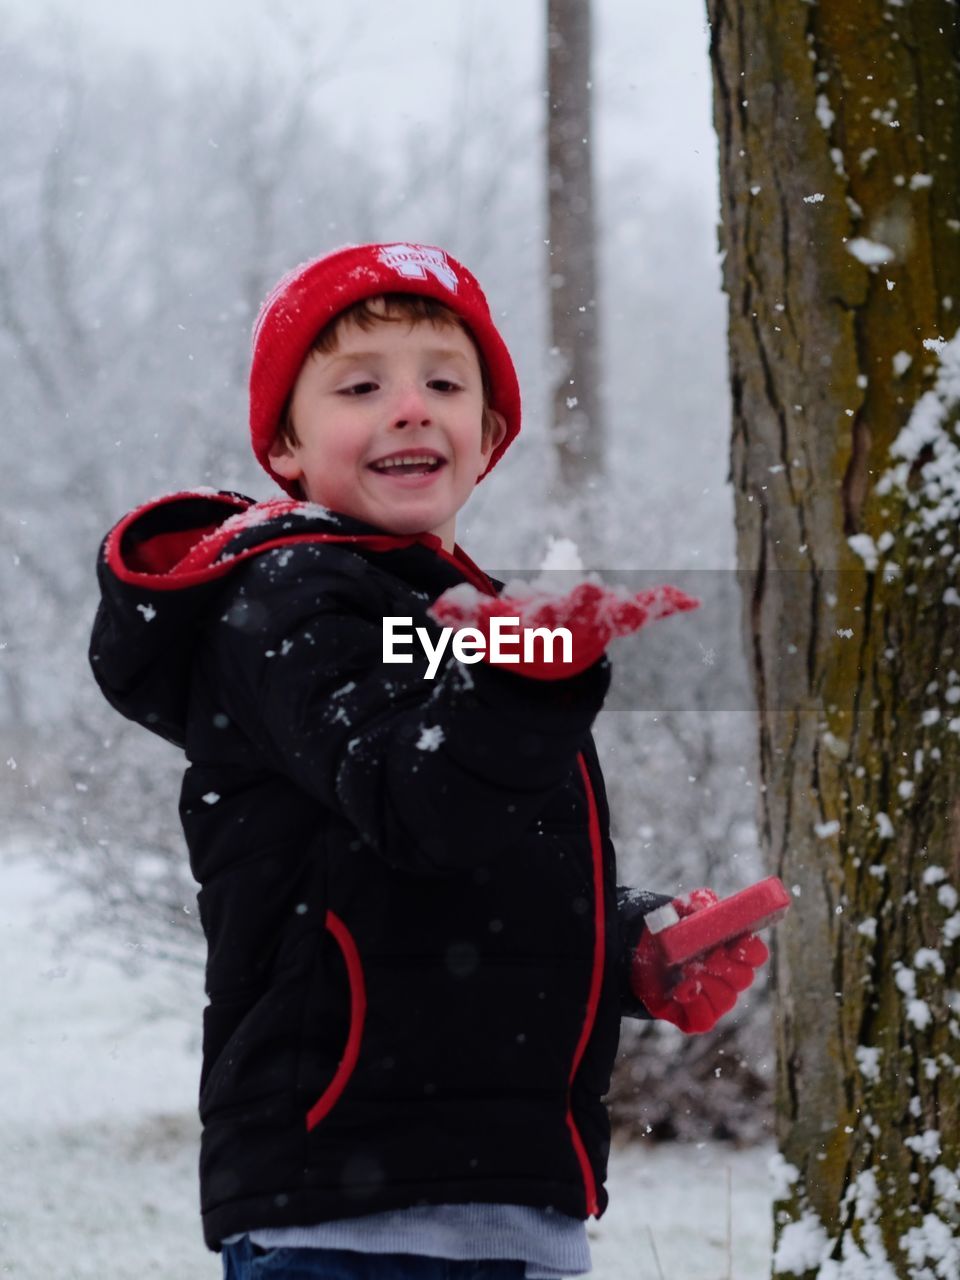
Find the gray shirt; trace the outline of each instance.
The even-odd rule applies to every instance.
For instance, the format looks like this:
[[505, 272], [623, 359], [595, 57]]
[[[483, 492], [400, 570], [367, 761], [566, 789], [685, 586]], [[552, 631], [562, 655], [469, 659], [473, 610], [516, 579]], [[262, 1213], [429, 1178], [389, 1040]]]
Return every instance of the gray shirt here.
[[[525, 1280], [559, 1280], [563, 1277], [586, 1274], [592, 1267], [585, 1222], [554, 1210], [512, 1205], [471, 1203], [414, 1207], [305, 1226], [266, 1228], [249, 1231], [251, 1241], [262, 1247], [339, 1248], [374, 1253], [401, 1253], [456, 1259], [518, 1259], [526, 1262]], [[223, 1243], [231, 1243], [243, 1236], [232, 1236]]]

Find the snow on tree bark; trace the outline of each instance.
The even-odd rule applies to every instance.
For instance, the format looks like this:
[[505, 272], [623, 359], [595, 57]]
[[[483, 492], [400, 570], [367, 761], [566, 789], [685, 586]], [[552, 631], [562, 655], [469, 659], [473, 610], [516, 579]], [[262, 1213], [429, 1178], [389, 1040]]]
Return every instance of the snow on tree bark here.
[[960, 508], [960, 359], [953, 344], [960, 307], [958, 13], [949, 0], [762, 4], [752, 0], [708, 0], [720, 166], [733, 418], [731, 465], [744, 596], [743, 616], [756, 696], [762, 781], [759, 826], [769, 867], [795, 888], [796, 905], [779, 936], [774, 961], [778, 998], [778, 1131], [784, 1174], [776, 1210], [775, 1274], [799, 1277], [937, 1277], [960, 1274], [957, 1173], [960, 1156], [960, 982], [957, 977], [957, 887], [960, 883], [960, 555], [955, 547]]

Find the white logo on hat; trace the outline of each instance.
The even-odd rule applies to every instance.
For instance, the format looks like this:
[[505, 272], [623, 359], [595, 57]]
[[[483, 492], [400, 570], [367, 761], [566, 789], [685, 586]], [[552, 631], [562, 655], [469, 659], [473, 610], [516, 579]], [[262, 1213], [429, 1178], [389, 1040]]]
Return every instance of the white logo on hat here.
[[434, 275], [441, 284], [452, 292], [457, 292], [458, 278], [453, 268], [442, 250], [427, 246], [400, 243], [383, 247], [378, 256], [379, 260], [405, 277], [415, 279], [426, 279], [428, 272]]

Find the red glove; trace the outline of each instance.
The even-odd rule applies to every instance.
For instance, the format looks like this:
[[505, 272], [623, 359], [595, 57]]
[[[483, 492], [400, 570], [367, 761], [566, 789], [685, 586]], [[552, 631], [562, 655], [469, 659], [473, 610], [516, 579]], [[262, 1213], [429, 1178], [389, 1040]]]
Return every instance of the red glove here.
[[[485, 642], [484, 662], [542, 681], [560, 679], [582, 672], [601, 657], [611, 639], [637, 631], [649, 621], [696, 608], [700, 602], [668, 584], [634, 594], [585, 581], [563, 595], [536, 591], [526, 596], [489, 596], [464, 583], [444, 591], [427, 611], [439, 624], [456, 628], [471, 627], [481, 633]], [[543, 660], [549, 650], [540, 638], [532, 637], [532, 659], [524, 662], [524, 630], [538, 627], [552, 629], [565, 626], [571, 633], [571, 660], [562, 662], [563, 647], [560, 636], [552, 642], [553, 662]], [[517, 618], [518, 625], [504, 628], [500, 641], [507, 653], [516, 655], [516, 660], [491, 658], [491, 620], [495, 618]]]
[[[719, 1019], [733, 1008], [739, 994], [752, 984], [757, 969], [769, 959], [769, 950], [757, 934], [745, 934], [675, 968], [668, 967], [661, 957], [654, 936], [647, 930], [642, 935], [632, 955], [630, 981], [633, 992], [654, 1018], [667, 1020], [688, 1035], [710, 1031]], [[674, 899], [671, 904], [681, 918], [719, 901], [711, 889], [696, 889], [683, 898]]]

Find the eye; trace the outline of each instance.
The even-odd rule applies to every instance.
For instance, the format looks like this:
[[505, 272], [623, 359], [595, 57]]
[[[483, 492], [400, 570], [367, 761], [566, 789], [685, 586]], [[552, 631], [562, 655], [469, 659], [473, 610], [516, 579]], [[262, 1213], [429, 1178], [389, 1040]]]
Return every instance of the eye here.
[[449, 380], [441, 379], [433, 379], [427, 384], [431, 389], [435, 389], [443, 392], [447, 392], [459, 390], [459, 385]]
[[349, 396], [354, 396], [365, 395], [371, 390], [375, 390], [377, 385], [373, 382], [368, 381], [352, 385], [346, 388], [342, 388], [338, 394]]

